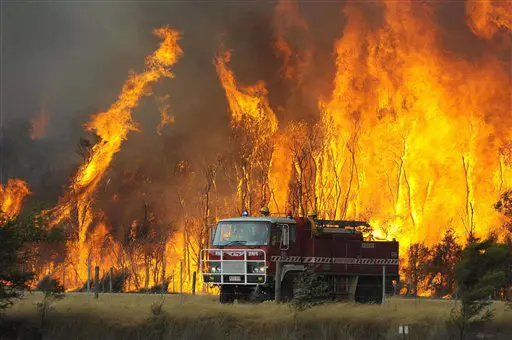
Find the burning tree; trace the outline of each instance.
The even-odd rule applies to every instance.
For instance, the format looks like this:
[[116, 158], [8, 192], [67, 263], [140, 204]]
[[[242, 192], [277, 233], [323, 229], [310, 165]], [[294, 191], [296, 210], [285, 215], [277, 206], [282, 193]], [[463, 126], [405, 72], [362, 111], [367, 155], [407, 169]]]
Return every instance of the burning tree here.
[[448, 229], [445, 233], [440, 243], [433, 247], [432, 252], [431, 259], [429, 263], [429, 267], [428, 284], [434, 296], [441, 297], [455, 293], [455, 268], [460, 259], [462, 252], [462, 247], [457, 241], [455, 233], [452, 229]]
[[426, 292], [426, 280], [429, 274], [429, 264], [431, 260], [431, 250], [425, 245], [421, 243], [416, 243], [409, 246], [407, 257], [407, 266], [405, 270], [406, 279], [409, 285], [407, 288], [407, 295], [417, 296], [421, 293]]
[[512, 233], [512, 191], [507, 191], [501, 195], [500, 199], [495, 205], [495, 209], [501, 213], [507, 219], [502, 223], [502, 228], [508, 232]]
[[306, 215], [308, 211], [317, 209], [318, 199], [315, 180], [317, 173], [320, 150], [322, 145], [321, 140], [321, 129], [317, 126], [313, 126], [304, 121], [298, 122], [290, 122], [283, 133], [288, 139], [288, 146], [287, 151], [291, 158], [291, 177], [289, 180], [289, 204], [292, 212], [300, 216]]
[[174, 246], [175, 255], [184, 263], [186, 285], [192, 284], [192, 271], [198, 272], [200, 267], [200, 255], [201, 249], [207, 248], [211, 241], [212, 225], [216, 221], [219, 207], [217, 188], [217, 170], [224, 164], [219, 160], [211, 161], [204, 159], [196, 169], [189, 161], [180, 161], [176, 164], [175, 171], [175, 191], [180, 209], [182, 227], [176, 240], [177, 242]]
[[[150, 287], [150, 282], [156, 285], [163, 282], [166, 278], [166, 248], [173, 231], [173, 226], [159, 223], [155, 216], [151, 211], [148, 205], [144, 204], [144, 209], [143, 216], [140, 222], [134, 221], [128, 230], [127, 242], [124, 248], [129, 258], [130, 267], [136, 290], [143, 288], [147, 291]], [[141, 275], [144, 280], [142, 285]]]
[[13, 299], [22, 298], [24, 290], [28, 288], [32, 281], [39, 273], [41, 259], [48, 262], [49, 258], [44, 258], [45, 254], [40, 251], [41, 247], [50, 242], [61, 241], [52, 230], [45, 230], [43, 222], [41, 218], [33, 215], [25, 215], [7, 219], [5, 216], [0, 216], [0, 310], [9, 306], [13, 303]]
[[216, 58], [216, 67], [218, 76], [225, 91], [231, 114], [232, 135], [231, 139], [235, 147], [235, 156], [232, 165], [234, 169], [237, 186], [237, 194], [240, 210], [247, 209], [250, 213], [258, 211], [260, 207], [267, 204], [270, 199], [270, 195], [268, 175], [273, 149], [272, 139], [277, 129], [277, 119], [266, 97], [267, 93], [264, 82], [260, 82], [253, 86], [247, 87], [239, 87], [233, 73], [226, 65], [230, 61], [231, 55], [229, 51]]
[[204, 164], [201, 173], [204, 179], [204, 185], [199, 192], [199, 205], [201, 212], [200, 216], [201, 218], [197, 224], [199, 227], [196, 233], [198, 241], [197, 244], [197, 249], [195, 250], [196, 258], [196, 270], [199, 271], [200, 250], [208, 247], [211, 242], [212, 229], [211, 225], [215, 220], [211, 217], [217, 217], [212, 215], [212, 207], [214, 204], [212, 197], [216, 191], [216, 183], [218, 163], [214, 164]]
[[[501, 232], [496, 235], [499, 236], [506, 234], [501, 238], [508, 247], [510, 252], [512, 252], [512, 191], [507, 191], [501, 195], [500, 199], [495, 205], [496, 210], [498, 210], [505, 218], [501, 226]], [[508, 269], [510, 269], [506, 271], [506, 280], [507, 290], [504, 295], [510, 303], [512, 300], [512, 259], [509, 259], [508, 265]]]
[[[81, 139], [77, 149], [83, 157], [83, 163], [73, 177], [66, 193], [57, 206], [45, 213], [48, 217], [51, 225], [56, 225], [67, 219], [70, 223], [72, 229], [76, 230], [77, 237], [73, 242], [79, 251], [73, 253], [76, 273], [83, 278], [93, 249], [88, 243], [91, 230], [93, 225], [97, 224], [95, 239], [102, 234], [104, 235], [102, 243], [108, 238], [103, 213], [95, 203], [95, 193], [111, 164], [115, 154], [119, 152], [123, 143], [130, 132], [138, 130], [137, 124], [132, 120], [132, 110], [136, 107], [143, 96], [150, 94], [150, 86], [157, 82], [161, 77], [173, 77], [169, 67], [174, 65], [183, 52], [178, 44], [179, 34], [175, 31], [168, 27], [162, 27], [153, 32], [162, 39], [162, 43], [156, 51], [146, 58], [144, 71], [140, 73], [132, 73], [124, 85], [118, 98], [107, 111], [94, 115], [86, 125], [87, 130], [94, 133], [97, 139], [94, 144], [86, 139]], [[146, 287], [149, 276], [146, 274]], [[150, 266], [146, 265], [147, 274]], [[100, 263], [100, 257], [95, 258]]]

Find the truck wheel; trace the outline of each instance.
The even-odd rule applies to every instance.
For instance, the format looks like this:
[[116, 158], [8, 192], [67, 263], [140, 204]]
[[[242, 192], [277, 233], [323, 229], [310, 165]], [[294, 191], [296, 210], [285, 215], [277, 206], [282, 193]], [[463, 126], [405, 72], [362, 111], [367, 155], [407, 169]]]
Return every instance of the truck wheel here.
[[281, 295], [283, 302], [289, 302], [293, 299], [294, 295], [295, 276], [293, 275], [287, 275], [283, 281], [281, 285]]
[[361, 303], [379, 304], [382, 303], [382, 285], [380, 281], [380, 278], [376, 277], [365, 277], [359, 279], [355, 295], [355, 301]]
[[234, 290], [230, 287], [222, 286], [220, 290], [220, 295], [219, 300], [221, 304], [232, 303], [233, 303], [235, 299], [235, 295]]

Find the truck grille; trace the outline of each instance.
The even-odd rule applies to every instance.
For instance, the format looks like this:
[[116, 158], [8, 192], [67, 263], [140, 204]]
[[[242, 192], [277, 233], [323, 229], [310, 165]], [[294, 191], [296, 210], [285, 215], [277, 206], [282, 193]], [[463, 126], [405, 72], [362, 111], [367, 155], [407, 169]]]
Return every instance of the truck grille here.
[[244, 268], [245, 264], [244, 261], [227, 261], [223, 263], [223, 273], [242, 274], [245, 272]]
[[[264, 250], [260, 249], [228, 249], [201, 249], [201, 268], [204, 282], [216, 285], [265, 285], [267, 280], [266, 269], [266, 254]], [[252, 271], [252, 266], [256, 266], [260, 269], [257, 273]], [[247, 265], [251, 265], [251, 272], [247, 272]]]

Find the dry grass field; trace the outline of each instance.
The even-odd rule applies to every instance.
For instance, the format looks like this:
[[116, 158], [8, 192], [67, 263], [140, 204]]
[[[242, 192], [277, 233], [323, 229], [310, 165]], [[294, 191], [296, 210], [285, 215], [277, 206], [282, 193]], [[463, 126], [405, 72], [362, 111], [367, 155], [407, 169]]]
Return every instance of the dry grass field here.
[[[406, 339], [443, 339], [458, 338], [456, 330], [447, 324], [454, 301], [442, 300], [390, 298], [384, 305], [360, 305], [344, 303], [328, 304], [300, 312], [292, 311], [288, 305], [277, 305], [273, 303], [220, 305], [217, 296], [185, 296], [183, 306], [178, 295], [108, 294], [100, 295], [97, 300], [84, 294], [67, 294], [65, 298], [55, 303], [48, 314], [44, 328], [40, 329], [37, 305], [43, 298], [40, 293], [28, 293], [25, 298], [6, 311], [4, 317], [8, 322], [0, 338], [30, 339], [34, 338], [53, 339], [268, 339], [402, 339], [398, 334], [398, 325], [403, 324], [409, 325], [410, 334]], [[503, 303], [496, 302], [494, 306], [497, 316], [490, 324], [474, 326], [469, 338], [512, 339], [512, 311], [508, 311]], [[162, 307], [160, 311], [155, 306], [161, 303]]]

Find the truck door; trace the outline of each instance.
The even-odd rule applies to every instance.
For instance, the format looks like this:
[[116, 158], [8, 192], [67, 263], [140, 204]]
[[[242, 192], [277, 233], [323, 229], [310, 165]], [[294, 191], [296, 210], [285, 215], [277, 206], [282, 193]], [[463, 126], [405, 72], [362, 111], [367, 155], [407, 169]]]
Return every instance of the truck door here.
[[[270, 247], [267, 254], [267, 258], [271, 258], [271, 266], [272, 270], [275, 270], [275, 262], [284, 254], [285, 256], [282, 261], [285, 264], [298, 264], [301, 262], [300, 251], [299, 253], [300, 247], [296, 233], [296, 224], [276, 224], [272, 228]], [[283, 231], [285, 228], [288, 229], [288, 246], [283, 246], [282, 242], [283, 238]]]
[[289, 235], [289, 246], [287, 250], [286, 251], [286, 255], [289, 256], [299, 256], [300, 254], [300, 244], [297, 240], [296, 229], [296, 225], [294, 224], [290, 224], [288, 225]]
[[363, 271], [360, 263], [361, 257], [361, 241], [353, 241], [349, 240], [346, 244], [346, 257], [351, 264], [347, 265], [347, 273], [352, 274], [359, 274]]

